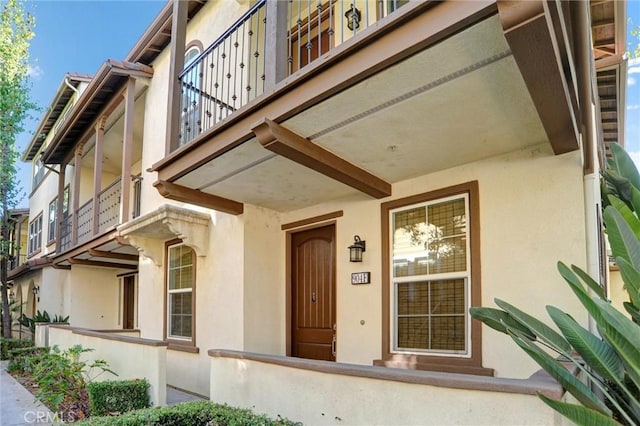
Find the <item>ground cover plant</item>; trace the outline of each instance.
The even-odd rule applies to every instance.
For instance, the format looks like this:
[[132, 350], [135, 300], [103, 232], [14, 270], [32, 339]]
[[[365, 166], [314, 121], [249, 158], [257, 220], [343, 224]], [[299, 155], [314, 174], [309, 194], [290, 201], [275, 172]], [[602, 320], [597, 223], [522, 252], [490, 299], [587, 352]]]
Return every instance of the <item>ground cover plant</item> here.
[[189, 426], [200, 426], [204, 425], [215, 426], [295, 426], [300, 425], [284, 418], [272, 419], [264, 415], [254, 414], [251, 410], [231, 407], [207, 401], [196, 401], [183, 403], [167, 407], [159, 407], [133, 411], [116, 417], [92, 417], [77, 424], [84, 426], [158, 426], [162, 425]]

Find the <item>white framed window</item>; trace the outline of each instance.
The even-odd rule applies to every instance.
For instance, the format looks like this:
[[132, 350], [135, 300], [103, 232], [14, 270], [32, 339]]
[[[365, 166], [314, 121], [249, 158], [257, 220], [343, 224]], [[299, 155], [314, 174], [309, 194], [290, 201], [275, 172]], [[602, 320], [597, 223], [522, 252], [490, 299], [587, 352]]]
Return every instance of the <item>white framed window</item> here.
[[56, 236], [56, 230], [57, 208], [57, 202], [58, 198], [56, 197], [49, 203], [48, 218], [48, 224], [47, 235], [48, 239], [47, 240], [49, 243], [55, 240]]
[[28, 254], [31, 255], [39, 251], [40, 251], [42, 243], [42, 226], [43, 216], [41, 212], [34, 220], [29, 223], [29, 233], [28, 250]]
[[166, 306], [166, 335], [168, 339], [180, 341], [186, 343], [193, 343], [194, 335], [194, 313], [195, 299], [194, 295], [195, 283], [195, 254], [192, 248], [181, 243], [167, 244], [166, 281], [167, 285]]
[[470, 354], [470, 318], [469, 313], [471, 276], [469, 217], [469, 195], [464, 193], [389, 210], [391, 266], [390, 270], [392, 287], [391, 297], [392, 327], [391, 351], [399, 353], [419, 353], [431, 355], [459, 356], [464, 357]]

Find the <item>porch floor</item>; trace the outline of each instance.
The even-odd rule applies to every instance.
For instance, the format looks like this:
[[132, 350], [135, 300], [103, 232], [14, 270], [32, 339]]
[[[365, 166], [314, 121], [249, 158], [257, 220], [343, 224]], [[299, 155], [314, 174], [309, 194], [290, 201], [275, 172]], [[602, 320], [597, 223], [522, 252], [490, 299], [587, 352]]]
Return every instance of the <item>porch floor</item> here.
[[198, 396], [191, 393], [185, 392], [174, 387], [167, 385], [166, 402], [168, 406], [169, 406], [184, 402], [193, 401], [206, 401], [205, 397]]

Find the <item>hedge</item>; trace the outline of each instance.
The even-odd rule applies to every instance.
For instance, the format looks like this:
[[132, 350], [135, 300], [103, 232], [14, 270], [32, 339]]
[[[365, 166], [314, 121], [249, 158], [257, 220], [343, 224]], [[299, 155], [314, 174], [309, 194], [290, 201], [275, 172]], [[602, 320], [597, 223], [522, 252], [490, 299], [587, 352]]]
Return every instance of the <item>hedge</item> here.
[[11, 360], [22, 357], [27, 356], [36, 356], [48, 354], [50, 349], [49, 347], [38, 347], [32, 346], [30, 347], [23, 347], [12, 349], [9, 352], [8, 359]]
[[87, 390], [89, 398], [90, 412], [91, 416], [101, 416], [124, 413], [130, 411], [150, 407], [148, 391], [150, 385], [146, 379], [140, 380], [135, 380], [127, 380], [95, 382], [88, 383]]
[[115, 417], [93, 417], [76, 424], [86, 426], [158, 426], [162, 425], [185, 426], [200, 426], [204, 425], [217, 426], [295, 426], [300, 425], [283, 418], [272, 419], [264, 415], [258, 415], [247, 409], [236, 408], [218, 404], [208, 401], [196, 401], [194, 402], [187, 402], [168, 407], [157, 407], [134, 411]]
[[27, 340], [12, 338], [0, 338], [0, 359], [5, 360], [9, 359], [9, 352], [14, 349], [28, 347], [33, 347], [35, 343], [31, 340]]

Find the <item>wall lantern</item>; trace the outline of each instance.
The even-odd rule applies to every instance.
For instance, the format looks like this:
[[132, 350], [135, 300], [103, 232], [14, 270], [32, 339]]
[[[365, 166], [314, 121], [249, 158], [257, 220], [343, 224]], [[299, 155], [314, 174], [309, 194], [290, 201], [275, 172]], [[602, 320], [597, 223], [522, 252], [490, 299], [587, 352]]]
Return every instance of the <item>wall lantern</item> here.
[[366, 251], [366, 241], [361, 240], [359, 236], [355, 234], [354, 239], [354, 243], [349, 247], [350, 257], [350, 262], [362, 262], [362, 253]]
[[33, 294], [37, 297], [37, 301], [39, 302], [40, 301], [39, 294], [39, 286], [34, 286], [32, 289]]
[[360, 27], [361, 13], [352, 2], [349, 9], [345, 13], [345, 17], [347, 20], [347, 26], [349, 30], [353, 31], [355, 27], [356, 31]]

